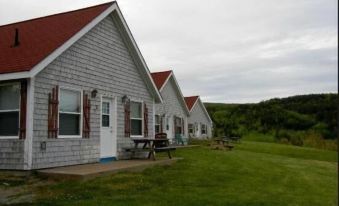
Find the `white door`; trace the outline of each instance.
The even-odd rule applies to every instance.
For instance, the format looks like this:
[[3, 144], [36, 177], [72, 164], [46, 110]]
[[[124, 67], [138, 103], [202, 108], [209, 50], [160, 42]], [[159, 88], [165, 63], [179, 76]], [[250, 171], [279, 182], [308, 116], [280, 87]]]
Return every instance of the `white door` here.
[[195, 137], [200, 137], [200, 124], [198, 123], [193, 124], [195, 125]]
[[100, 143], [100, 157], [103, 158], [112, 158], [112, 159], [116, 157], [117, 148], [116, 127], [116, 118], [115, 103], [113, 99], [107, 98], [102, 98], [101, 109], [101, 122]]

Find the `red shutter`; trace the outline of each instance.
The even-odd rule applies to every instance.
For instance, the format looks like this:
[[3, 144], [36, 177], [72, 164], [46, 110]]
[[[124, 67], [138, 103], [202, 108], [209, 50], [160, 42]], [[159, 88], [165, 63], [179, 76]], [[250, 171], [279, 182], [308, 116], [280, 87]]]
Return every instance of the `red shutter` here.
[[22, 81], [21, 82], [21, 87], [20, 91], [21, 95], [20, 100], [20, 127], [19, 138], [21, 139], [25, 139], [26, 137], [26, 126], [27, 108], [27, 82], [28, 81], [24, 80]]
[[144, 137], [148, 137], [148, 109], [145, 103], [144, 105]]
[[48, 138], [57, 138], [58, 130], [58, 113], [59, 95], [59, 88], [57, 85], [56, 87], [52, 89], [52, 93], [49, 93], [48, 112]]
[[87, 94], [84, 94], [83, 97], [83, 138], [89, 138], [90, 132], [90, 101]]
[[131, 129], [130, 126], [130, 101], [126, 101], [125, 104], [124, 112], [125, 114], [125, 128], [124, 133], [125, 131], [125, 137], [130, 137], [130, 132], [131, 134], [130, 129]]

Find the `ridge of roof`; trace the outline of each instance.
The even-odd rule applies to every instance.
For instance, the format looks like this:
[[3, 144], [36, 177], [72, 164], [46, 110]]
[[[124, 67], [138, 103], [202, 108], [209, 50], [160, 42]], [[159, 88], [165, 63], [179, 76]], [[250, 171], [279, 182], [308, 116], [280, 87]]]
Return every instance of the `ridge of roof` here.
[[112, 4], [116, 2], [117, 1], [111, 1], [109, 2], [104, 3], [97, 5], [95, 5], [78, 9], [76, 9], [59, 13], [52, 14], [44, 16], [34, 18], [20, 21], [16, 22], [8, 23], [9, 24], [0, 25], [0, 29], [2, 27], [11, 26], [15, 24], [17, 24], [24, 23], [41, 19], [55, 16], [69, 13], [76, 12], [88, 9], [91, 9], [96, 7], [100, 7], [106, 5]]

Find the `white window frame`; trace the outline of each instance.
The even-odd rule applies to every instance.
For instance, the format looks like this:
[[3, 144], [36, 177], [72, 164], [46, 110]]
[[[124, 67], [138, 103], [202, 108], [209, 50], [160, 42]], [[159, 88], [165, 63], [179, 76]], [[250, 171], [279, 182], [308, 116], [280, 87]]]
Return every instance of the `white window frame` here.
[[[130, 127], [131, 133], [130, 137], [135, 138], [140, 138], [144, 137], [144, 102], [142, 100], [138, 100], [132, 99], [130, 101], [130, 105], [132, 102], [136, 103], [140, 103], [141, 105], [141, 118], [132, 118], [132, 115], [130, 115]], [[141, 131], [141, 135], [132, 135], [132, 120], [140, 120], [142, 121], [141, 128], [142, 126]]]
[[2, 83], [1, 82], [0, 87], [2, 86], [15, 85], [19, 85], [19, 108], [16, 110], [0, 110], [0, 113], [11, 112], [17, 111], [19, 112], [18, 123], [18, 134], [15, 136], [0, 136], [0, 139], [19, 139], [20, 125], [21, 127], [20, 122], [20, 115], [21, 111], [20, 113], [21, 105], [21, 96], [20, 92], [21, 88], [20, 82], [9, 82], [7, 83]]
[[[58, 100], [59, 98], [58, 113], [58, 138], [82, 138], [83, 122], [83, 91], [80, 89], [68, 87], [60, 86], [59, 89], [58, 96], [59, 94]], [[60, 100], [61, 90], [68, 90], [73, 91], [80, 92], [80, 127], [79, 128], [80, 130], [79, 135], [59, 135], [60, 129], [59, 123], [60, 123]], [[71, 112], [61, 112], [61, 113], [66, 114], [79, 114], [79, 113]]]
[[[101, 119], [100, 122], [100, 126], [101, 128], [105, 128], [113, 127], [113, 125], [111, 125], [111, 113], [114, 111], [111, 111], [111, 102], [108, 101], [103, 98], [101, 98], [101, 104], [100, 119]], [[109, 103], [109, 114], [103, 113], [102, 111], [102, 107], [103, 103]], [[103, 120], [102, 116], [105, 115], [109, 116], [109, 126], [107, 127], [108, 126], [104, 126], [102, 125], [103, 121], [101, 120]]]

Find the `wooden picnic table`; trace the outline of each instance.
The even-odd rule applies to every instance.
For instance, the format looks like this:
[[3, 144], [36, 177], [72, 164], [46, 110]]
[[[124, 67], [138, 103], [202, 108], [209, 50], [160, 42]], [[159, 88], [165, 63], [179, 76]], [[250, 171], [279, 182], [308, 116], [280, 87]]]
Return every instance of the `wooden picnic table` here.
[[[132, 151], [132, 157], [134, 156], [136, 151], [139, 150], [148, 151], [148, 159], [150, 159], [152, 155], [152, 160], [156, 160], [155, 153], [156, 155], [156, 151], [160, 151], [162, 150], [167, 151], [169, 158], [171, 158], [170, 150], [176, 149], [174, 148], [169, 147], [169, 139], [165, 138], [158, 139], [152, 138], [132, 138], [132, 140], [134, 143], [134, 148]], [[138, 148], [139, 144], [143, 144], [142, 148]], [[158, 146], [161, 145], [161, 147]]]
[[[234, 146], [230, 144], [230, 143], [229, 139], [225, 138], [216, 138], [217, 139], [214, 139], [215, 144], [216, 142], [216, 146], [222, 146], [224, 148], [226, 148], [230, 150], [233, 149]], [[216, 147], [218, 148], [220, 147]]]

